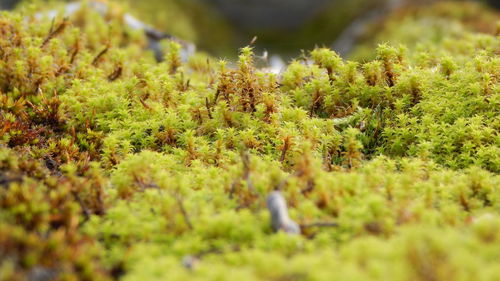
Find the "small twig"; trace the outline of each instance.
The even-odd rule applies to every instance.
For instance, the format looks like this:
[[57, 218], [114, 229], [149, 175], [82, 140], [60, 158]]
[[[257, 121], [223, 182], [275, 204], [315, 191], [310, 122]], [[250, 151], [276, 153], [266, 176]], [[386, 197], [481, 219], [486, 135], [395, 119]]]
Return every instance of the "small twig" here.
[[258, 38], [257, 36], [254, 36], [250, 42], [249, 45], [254, 45], [256, 42]]
[[212, 117], [210, 105], [208, 98], [206, 96], [205, 101], [205, 105], [207, 109], [209, 119], [212, 119]]
[[55, 30], [53, 30], [53, 23], [51, 26], [49, 33], [42, 43], [41, 47], [43, 47], [51, 40], [58, 35], [63, 32], [69, 23], [68, 19], [66, 18], [63, 19], [63, 20]]
[[269, 194], [267, 198], [266, 203], [268, 209], [271, 216], [271, 225], [274, 231], [282, 230], [287, 233], [292, 234], [300, 234], [301, 230], [299, 225], [291, 219], [288, 215], [288, 210], [286, 202], [282, 194], [278, 191], [274, 191]]
[[123, 69], [123, 67], [122, 66], [118, 66], [113, 73], [112, 73], [108, 76], [108, 80], [111, 82], [117, 79], [121, 76]]
[[300, 227], [301, 229], [305, 228], [318, 227], [338, 227], [339, 225], [338, 223], [334, 222], [314, 222], [316, 223], [300, 224]]
[[282, 152], [280, 158], [280, 162], [283, 163], [285, 159], [287, 150], [288, 150], [288, 146], [286, 145], [284, 145], [282, 149]]
[[216, 91], [213, 103], [213, 105], [216, 105], [218, 98], [220, 94], [220, 89], [216, 89], [218, 90]]
[[288, 136], [284, 138], [284, 142], [281, 155], [280, 158], [280, 162], [283, 163], [285, 159], [287, 151], [289, 150], [291, 144], [290, 140], [290, 136]]
[[73, 64], [76, 58], [76, 57], [80, 51], [81, 47], [81, 44], [80, 37], [78, 37], [75, 42], [72, 53], [71, 52], [70, 62], [71, 66]]
[[143, 99], [139, 98], [140, 103], [146, 108], [149, 110], [153, 110], [152, 109], [149, 105], [147, 105]]
[[109, 42], [102, 51], [98, 53], [98, 55], [96, 56], [92, 62], [92, 64], [93, 66], [97, 66], [102, 56], [106, 54], [108, 51], [110, 47]]

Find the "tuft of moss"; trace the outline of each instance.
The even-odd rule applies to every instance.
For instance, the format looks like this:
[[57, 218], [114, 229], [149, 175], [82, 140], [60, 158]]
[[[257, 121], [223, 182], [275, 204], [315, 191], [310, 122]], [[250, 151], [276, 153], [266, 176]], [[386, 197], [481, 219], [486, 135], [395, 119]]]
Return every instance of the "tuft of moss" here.
[[[217, 280], [333, 280], [433, 280], [498, 280], [500, 214], [498, 112], [498, 37], [463, 30], [461, 38], [447, 37], [437, 42], [427, 42], [425, 47], [381, 44], [373, 52], [373, 59], [365, 62], [346, 61], [332, 51], [321, 47], [292, 62], [282, 74], [272, 74], [255, 66], [255, 56], [251, 47], [242, 48], [237, 62], [220, 61], [200, 53], [182, 62], [179, 44], [163, 41], [165, 62], [157, 63], [147, 47], [145, 35], [120, 24], [120, 14], [103, 17], [87, 8], [67, 19], [34, 17], [41, 8], [36, 7], [0, 15], [0, 280], [24, 280], [48, 276], [56, 280]], [[266, 195], [279, 189], [286, 200], [290, 217], [301, 226], [301, 236], [273, 232], [266, 206]]]

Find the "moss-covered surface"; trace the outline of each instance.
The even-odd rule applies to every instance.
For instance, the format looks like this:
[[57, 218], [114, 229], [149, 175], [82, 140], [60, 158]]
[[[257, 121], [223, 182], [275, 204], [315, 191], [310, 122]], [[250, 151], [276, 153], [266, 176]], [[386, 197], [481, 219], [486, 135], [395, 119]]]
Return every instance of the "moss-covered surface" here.
[[[121, 26], [119, 14], [104, 18], [88, 9], [66, 20], [37, 19], [30, 17], [38, 7], [21, 12], [0, 14], [0, 280], [427, 280], [500, 280], [500, 229], [499, 66], [499, 37], [462, 30], [459, 39], [444, 32], [442, 41], [426, 43], [427, 48], [381, 45], [373, 50], [375, 59], [362, 63], [345, 61], [328, 49], [317, 49], [291, 64], [280, 76], [255, 69], [252, 48], [243, 48], [235, 65], [197, 54], [184, 63], [179, 56], [179, 45], [165, 41], [166, 61], [158, 64], [146, 47], [145, 35]], [[301, 235], [273, 233], [265, 204], [267, 193], [279, 188], [289, 204], [290, 216], [303, 227]], [[319, 227], [317, 222], [336, 222], [338, 227]]]

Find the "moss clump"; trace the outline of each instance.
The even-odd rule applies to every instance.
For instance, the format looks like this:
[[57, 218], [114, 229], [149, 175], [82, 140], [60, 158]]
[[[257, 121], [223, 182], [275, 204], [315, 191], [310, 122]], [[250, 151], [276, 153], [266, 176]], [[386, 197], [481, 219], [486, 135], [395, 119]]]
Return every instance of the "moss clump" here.
[[[463, 37], [452, 46], [445, 40], [431, 44], [432, 50], [383, 44], [376, 49], [374, 59], [363, 63], [345, 61], [329, 49], [314, 49], [301, 61], [292, 61], [284, 73], [276, 75], [255, 67], [252, 48], [243, 48], [235, 65], [196, 53], [186, 63], [179, 58], [179, 45], [165, 41], [165, 61], [157, 64], [147, 47], [144, 34], [120, 25], [120, 15], [101, 16], [89, 10], [54, 20], [33, 17], [38, 8], [0, 15], [0, 278], [15, 281], [44, 276], [59, 280], [165, 280], [331, 280], [333, 269], [338, 280], [498, 280], [500, 200], [498, 130], [498, 37], [464, 31]], [[290, 217], [301, 226], [301, 236], [272, 231], [266, 205], [266, 194], [279, 189], [286, 198]]]

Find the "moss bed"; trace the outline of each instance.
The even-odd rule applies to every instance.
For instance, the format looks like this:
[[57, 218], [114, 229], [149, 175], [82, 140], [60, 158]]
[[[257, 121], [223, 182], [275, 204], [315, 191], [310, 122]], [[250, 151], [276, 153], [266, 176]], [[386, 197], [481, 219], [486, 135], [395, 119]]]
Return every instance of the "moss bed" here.
[[[178, 43], [164, 41], [165, 61], [158, 64], [147, 47], [146, 35], [123, 26], [119, 12], [103, 17], [87, 8], [67, 19], [59, 17], [54, 20], [33, 16], [41, 7], [27, 6], [16, 12], [0, 12], [0, 280], [273, 280], [277, 281], [322, 280], [418, 280], [429, 281], [466, 280], [500, 280], [500, 188], [499, 49], [498, 25], [492, 16], [490, 33], [470, 29], [467, 21], [448, 19], [455, 29], [439, 33], [440, 40], [427, 39], [420, 45], [405, 39], [409, 45], [383, 44], [371, 50], [374, 59], [361, 62], [344, 60], [331, 50], [318, 48], [293, 61], [278, 75], [254, 66], [258, 59], [249, 46], [241, 49], [238, 61], [226, 62], [198, 52], [183, 62]], [[302, 227], [300, 236], [272, 231], [265, 197], [274, 190], [280, 190], [287, 201], [291, 218]], [[435, 31], [417, 17], [400, 17], [404, 29]], [[401, 32], [393, 26], [384, 32], [396, 41]], [[463, 10], [461, 4], [451, 3], [455, 11]], [[485, 8], [477, 8], [479, 17]]]

